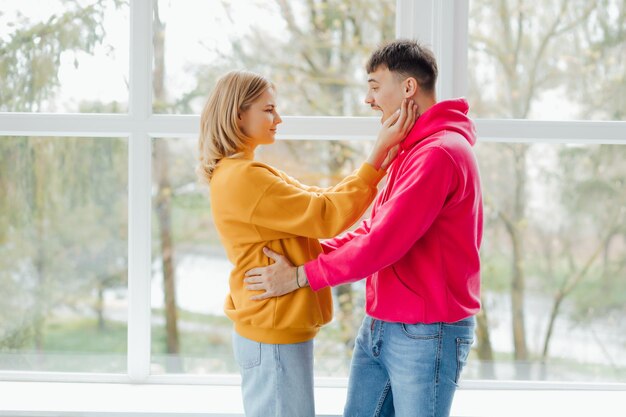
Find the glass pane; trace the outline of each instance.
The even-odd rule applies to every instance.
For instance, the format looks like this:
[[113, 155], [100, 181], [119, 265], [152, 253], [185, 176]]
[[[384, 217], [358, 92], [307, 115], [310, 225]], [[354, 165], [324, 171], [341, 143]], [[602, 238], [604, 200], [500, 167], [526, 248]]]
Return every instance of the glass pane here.
[[622, 354], [626, 346], [626, 339], [622, 317], [626, 311], [626, 187], [626, 170], [622, 162], [626, 156], [626, 147], [618, 145], [568, 145], [481, 143], [477, 147], [484, 189], [485, 225], [482, 252], [483, 305], [475, 345], [464, 378], [576, 381], [623, 381], [626, 376], [626, 362]]
[[212, 222], [207, 189], [197, 181], [194, 169], [197, 160], [195, 152], [196, 139], [154, 139], [153, 144], [153, 215], [152, 219], [153, 253], [153, 266], [151, 300], [153, 324], [152, 333], [152, 373], [157, 374], [166, 372], [211, 373], [233, 373], [237, 370], [231, 353], [231, 324], [222, 311], [223, 302], [228, 292], [228, 277], [231, 268]]
[[[156, 139], [153, 143], [154, 190], [153, 247], [152, 312], [153, 316], [152, 361], [152, 372], [156, 374], [170, 372], [203, 373], [239, 373], [232, 354], [232, 324], [223, 312], [223, 304], [228, 292], [228, 279], [232, 266], [227, 259], [212, 221], [207, 187], [197, 181], [194, 170], [196, 162], [196, 139]], [[337, 182], [360, 165], [372, 145], [368, 142], [328, 141], [283, 141], [257, 149], [257, 159], [277, 167], [307, 184], [326, 186]], [[347, 376], [353, 340], [363, 315], [364, 295], [364, 283], [349, 285], [335, 291], [335, 320], [321, 331], [316, 340], [316, 376]], [[167, 300], [172, 300], [169, 310]]]
[[156, 3], [155, 26], [161, 35], [155, 37], [154, 98], [154, 111], [158, 113], [199, 113], [217, 78], [226, 72], [235, 69], [248, 69], [265, 75], [276, 84], [280, 93], [279, 111], [285, 115], [373, 115], [368, 106], [363, 105], [366, 82], [364, 64], [371, 51], [382, 41], [395, 38], [395, 0], [361, 0], [357, 2], [331, 1], [251, 1], [235, 0], [211, 1], [187, 0], [173, 2], [160, 0]]
[[3, 137], [0, 141], [0, 294], [0, 370], [84, 372], [125, 372], [127, 344], [127, 211], [127, 140], [112, 138], [63, 138]]
[[538, 0], [505, 0], [497, 3], [487, 0], [472, 0], [470, 4], [469, 35], [469, 97], [474, 115], [480, 117], [549, 120], [624, 120], [626, 116], [626, 30], [626, 17], [624, 2], [620, 0], [545, 2]]
[[[278, 168], [308, 185], [329, 186], [337, 183], [360, 166], [365, 160], [372, 146], [372, 142], [358, 141], [279, 141], [272, 145], [260, 148], [257, 154], [259, 160]], [[354, 341], [365, 313], [365, 281], [358, 282], [333, 288], [334, 318], [332, 322], [322, 328], [315, 339], [314, 362], [315, 377], [348, 377]], [[369, 218], [371, 206], [361, 218]], [[361, 221], [352, 226], [350, 230], [355, 229]], [[380, 189], [384, 184], [384, 180], [379, 185]]]
[[115, 113], [128, 111], [129, 31], [129, 7], [126, 1], [85, 0], [81, 1], [59, 0], [42, 2], [34, 0], [0, 0], [0, 86], [0, 111]]

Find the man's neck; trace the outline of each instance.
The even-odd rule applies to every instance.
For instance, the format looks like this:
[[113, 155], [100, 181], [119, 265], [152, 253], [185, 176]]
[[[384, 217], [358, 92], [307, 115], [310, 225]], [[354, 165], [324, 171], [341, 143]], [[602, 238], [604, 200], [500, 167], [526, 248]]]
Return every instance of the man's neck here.
[[413, 101], [414, 100], [418, 107], [418, 116], [424, 113], [433, 106], [437, 103], [435, 95], [421, 95], [417, 95], [413, 97]]

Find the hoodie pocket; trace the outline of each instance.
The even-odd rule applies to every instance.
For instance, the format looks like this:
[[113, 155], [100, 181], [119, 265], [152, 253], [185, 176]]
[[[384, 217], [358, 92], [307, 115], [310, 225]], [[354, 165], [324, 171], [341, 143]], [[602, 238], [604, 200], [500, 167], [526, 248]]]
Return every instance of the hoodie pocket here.
[[404, 279], [397, 271], [395, 267], [391, 266], [380, 271], [372, 281], [370, 285], [374, 287], [373, 293], [376, 293], [377, 300], [368, 300], [368, 303], [378, 303], [390, 318], [394, 321], [409, 323], [424, 323], [424, 299], [406, 284]]

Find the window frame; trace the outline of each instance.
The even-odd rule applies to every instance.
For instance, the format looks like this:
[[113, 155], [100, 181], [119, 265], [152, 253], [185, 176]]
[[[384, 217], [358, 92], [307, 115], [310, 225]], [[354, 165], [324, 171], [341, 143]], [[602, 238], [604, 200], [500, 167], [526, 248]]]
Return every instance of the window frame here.
[[[150, 294], [151, 272], [151, 155], [153, 138], [183, 137], [194, 138], [198, 135], [199, 115], [152, 114], [152, 0], [130, 0], [130, 60], [129, 109], [127, 114], [80, 114], [0, 113], [0, 136], [27, 136], [118, 137], [127, 138], [129, 147], [128, 168], [129, 175], [128, 206], [129, 219], [128, 264], [128, 365], [126, 374], [116, 374], [0, 371], [0, 380], [17, 381], [96, 382], [109, 383], [237, 385], [239, 379], [224, 375], [151, 375], [151, 301]], [[440, 65], [440, 76], [437, 89], [439, 99], [461, 96], [467, 93], [468, 0], [396, 0], [396, 37], [415, 37], [432, 46]], [[479, 140], [485, 142], [608, 144], [626, 144], [626, 121], [551, 121], [479, 119], [476, 122]], [[372, 117], [286, 117], [277, 140], [374, 140], [379, 126], [378, 118]], [[600, 383], [574, 383], [523, 381], [474, 381], [462, 382], [461, 389], [509, 390], [599, 390], [626, 391], [626, 384]], [[345, 387], [346, 378], [316, 378], [316, 387]]]

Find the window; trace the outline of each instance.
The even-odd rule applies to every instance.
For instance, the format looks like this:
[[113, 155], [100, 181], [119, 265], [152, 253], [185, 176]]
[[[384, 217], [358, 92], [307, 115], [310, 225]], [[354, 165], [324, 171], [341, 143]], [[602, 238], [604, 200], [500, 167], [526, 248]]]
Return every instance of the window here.
[[3, 324], [0, 330], [0, 366], [5, 370], [121, 373], [126, 371], [127, 299], [126, 295], [127, 267], [127, 151], [126, 140], [111, 138], [3, 137], [0, 142], [1, 204], [0, 286], [4, 295], [0, 303], [0, 316]]
[[264, 74], [277, 85], [280, 96], [280, 109], [283, 115], [303, 115], [346, 116], [370, 114], [368, 107], [362, 105], [365, 75], [362, 70], [369, 52], [383, 40], [393, 38], [395, 33], [395, 2], [391, 0], [378, 1], [363, 0], [351, 5], [342, 1], [298, 1], [294, 2], [272, 1], [215, 1], [209, 2], [185, 1], [169, 2], [160, 0], [156, 4], [158, 10], [155, 14], [153, 24], [158, 33], [154, 44], [156, 57], [153, 74], [156, 84], [153, 108], [156, 113], [199, 113], [218, 76], [235, 68], [243, 68]]
[[195, 174], [196, 154], [196, 140], [187, 138], [157, 138], [152, 141], [153, 189], [152, 202], [153, 206], [152, 227], [153, 232], [151, 302], [153, 322], [152, 327], [152, 349], [151, 372], [156, 375], [165, 373], [220, 374], [237, 373], [238, 369], [231, 354], [231, 323], [222, 312], [223, 303], [228, 290], [228, 278], [231, 266], [219, 241], [219, 237], [212, 221], [207, 187], [199, 183]]
[[623, 297], [624, 283], [620, 260], [624, 255], [622, 224], [624, 193], [621, 186], [626, 177], [618, 162], [623, 146], [602, 144], [611, 143], [605, 132], [614, 129], [615, 137], [624, 137], [619, 125], [610, 123], [562, 122], [580, 120], [624, 120], [624, 62], [614, 60], [626, 50], [626, 38], [614, 35], [623, 22], [623, 5], [611, 1], [595, 4], [568, 2], [553, 3], [546, 8], [534, 1], [497, 3], [472, 1], [469, 10], [469, 97], [473, 113], [485, 127], [498, 126], [503, 129], [485, 139], [501, 143], [480, 143], [477, 149], [483, 179], [486, 217], [484, 245], [481, 252], [483, 267], [483, 308], [479, 322], [478, 343], [472, 354], [481, 361], [473, 377], [484, 378], [535, 380], [623, 381], [624, 365], [616, 355], [626, 342], [609, 335], [617, 317], [623, 310], [623, 304], [612, 297]]
[[625, 195], [622, 185], [626, 176], [619, 162], [625, 150], [622, 145], [579, 145], [536, 143], [482, 143], [477, 146], [484, 190], [485, 208], [484, 244], [481, 249], [483, 306], [478, 322], [478, 343], [473, 351], [474, 369], [466, 378], [565, 381], [622, 381], [625, 370], [618, 353], [625, 347], [626, 340], [614, 332], [624, 308], [623, 302], [626, 283], [622, 278], [625, 243], [623, 231]]
[[128, 59], [129, 35], [128, 31], [129, 11], [127, 3], [117, 0], [113, 1], [91, 0], [72, 2], [59, 0], [47, 2], [3, 0], [0, 18], [0, 49], [2, 56], [0, 63], [0, 77], [3, 86], [0, 92], [0, 111], [43, 112], [117, 113], [128, 111]]
[[[212, 225], [208, 195], [194, 175], [198, 114], [217, 76], [230, 69], [246, 67], [266, 74], [278, 85], [279, 109], [285, 117], [278, 143], [259, 152], [259, 157], [307, 183], [330, 184], [360, 164], [379, 123], [364, 103], [364, 60], [379, 41], [397, 36], [417, 36], [435, 49], [440, 65], [439, 99], [467, 94], [481, 139], [476, 148], [482, 171], [486, 208], [483, 257], [483, 316], [464, 380], [492, 380], [497, 389], [501, 380], [604, 383], [624, 381], [626, 365], [619, 354], [626, 345], [619, 318], [624, 312], [625, 204], [623, 158], [625, 139], [624, 5], [618, 1], [541, 3], [435, 0], [246, 2], [238, 1], [61, 1], [45, 3], [3, 0], [0, 24], [0, 288], [5, 296], [0, 302], [0, 375], [13, 379], [160, 382], [215, 381], [237, 372], [230, 351], [230, 324], [221, 312], [228, 263]], [[346, 377], [352, 340], [363, 313], [363, 283], [335, 290], [336, 318], [317, 338], [317, 376]]]
[[503, 1], [497, 4], [484, 0], [470, 1], [469, 18], [469, 69], [469, 95], [473, 104], [473, 112], [477, 117], [543, 120], [623, 120], [626, 111], [625, 86], [626, 63], [621, 58], [626, 52], [626, 41], [623, 36], [624, 18], [623, 4], [618, 1], [608, 0], [595, 3], [580, 1], [543, 3], [533, 0], [518, 2]]

